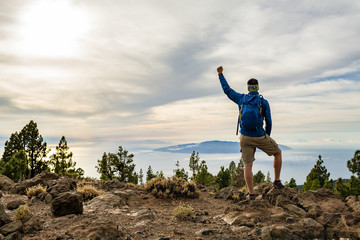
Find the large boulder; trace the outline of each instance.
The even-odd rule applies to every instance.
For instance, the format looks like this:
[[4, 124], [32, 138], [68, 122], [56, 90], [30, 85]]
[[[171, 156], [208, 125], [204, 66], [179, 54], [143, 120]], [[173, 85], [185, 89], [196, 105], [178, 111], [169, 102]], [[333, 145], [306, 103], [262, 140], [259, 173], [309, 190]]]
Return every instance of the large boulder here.
[[304, 193], [298, 195], [294, 197], [294, 203], [298, 206], [306, 211], [308, 216], [314, 219], [321, 224], [330, 228], [332, 228], [341, 223], [341, 215], [348, 212], [348, 208], [342, 200], [341, 197], [333, 193], [327, 189], [323, 188], [313, 191], [308, 191]]
[[240, 202], [239, 206], [234, 209], [227, 209], [223, 218], [223, 222], [224, 221], [230, 225], [241, 226], [246, 226], [251, 228], [260, 223], [264, 223], [268, 224], [271, 222], [277, 222], [281, 219], [286, 217], [282, 208], [276, 206], [270, 205], [266, 200], [246, 201], [247, 200]]
[[304, 193], [298, 195], [294, 197], [294, 202], [300, 207], [307, 211], [308, 211], [314, 208], [320, 207], [321, 211], [321, 212], [340, 213], [346, 210], [347, 210], [347, 208], [345, 204], [342, 200], [340, 196], [335, 194], [329, 190], [324, 188], [320, 188], [322, 189], [308, 191]]
[[30, 219], [23, 223], [23, 230], [25, 234], [32, 233], [39, 231], [43, 229], [43, 226], [41, 217], [37, 216], [32, 216]]
[[289, 214], [301, 217], [305, 217], [307, 213], [306, 212], [306, 211], [299, 207], [293, 204], [289, 204], [282, 207], [289, 213]]
[[1, 204], [0, 205], [0, 227], [1, 227], [6, 224], [10, 222], [11, 221], [9, 216], [8, 215], [5, 211], [5, 207]]
[[304, 218], [299, 221], [288, 226], [292, 233], [293, 233], [299, 236], [303, 239], [323, 239], [324, 235], [324, 226], [318, 222], [311, 218]]
[[66, 193], [62, 193], [56, 198], [52, 201], [51, 208], [53, 215], [57, 217], [72, 214], [82, 214], [83, 212], [83, 205], [82, 198], [81, 194], [69, 192], [64, 192]]
[[111, 240], [109, 239], [118, 240], [125, 240], [130, 239], [128, 232], [125, 228], [118, 225], [111, 219], [98, 219], [87, 224], [86, 228], [82, 225], [76, 225], [70, 228], [68, 232], [71, 232], [75, 239], [99, 240]]
[[111, 180], [101, 183], [99, 187], [104, 190], [107, 191], [111, 191], [117, 189], [124, 189], [126, 184], [123, 182], [118, 181], [120, 180], [114, 179], [116, 180]]
[[20, 220], [16, 220], [16, 221], [11, 222], [5, 225], [0, 228], [0, 233], [6, 236], [12, 233], [20, 231], [21, 233], [23, 229], [23, 227], [22, 222]]
[[289, 204], [293, 204], [293, 198], [298, 194], [297, 190], [293, 188], [277, 189], [273, 188], [271, 184], [270, 188], [269, 185], [264, 185], [264, 187], [262, 191], [262, 197], [267, 200], [271, 204], [277, 206], [281, 206], [281, 207]]
[[86, 203], [89, 208], [95, 209], [99, 209], [101, 210], [111, 208], [118, 208], [122, 206], [126, 205], [126, 198], [121, 197], [121, 196], [110, 193], [105, 193], [105, 194], [98, 196]]
[[57, 174], [53, 173], [46, 172], [42, 172], [42, 173], [35, 176], [34, 178], [21, 181], [21, 182], [15, 184], [12, 188], [10, 192], [15, 194], [26, 195], [26, 189], [37, 185], [47, 186], [48, 185], [48, 181], [57, 179], [59, 178]]
[[0, 190], [7, 191], [9, 191], [15, 184], [11, 179], [4, 175], [0, 174]]
[[240, 200], [244, 200], [245, 198], [245, 194], [242, 192], [240, 192], [238, 187], [230, 186], [229, 187], [223, 188], [220, 191], [216, 192], [216, 193], [214, 197], [217, 199], [223, 199], [230, 200], [234, 200], [234, 197], [239, 199]]
[[360, 196], [356, 197], [357, 196], [350, 196], [346, 198], [346, 205], [353, 211], [359, 214], [360, 214]]
[[15, 199], [9, 202], [8, 203], [6, 206], [6, 207], [8, 210], [12, 210], [16, 209], [21, 205], [25, 205], [25, 202], [21, 199]]
[[46, 191], [50, 194], [51, 194], [53, 198], [54, 198], [58, 197], [61, 193], [68, 192], [76, 189], [77, 186], [76, 181], [67, 177], [61, 177], [61, 178], [56, 180], [52, 180], [48, 182], [48, 187]]
[[290, 230], [285, 226], [281, 224], [273, 224], [275, 225], [266, 226], [261, 229], [261, 239], [267, 240], [278, 239], [285, 239], [298, 240], [303, 239], [296, 235]]

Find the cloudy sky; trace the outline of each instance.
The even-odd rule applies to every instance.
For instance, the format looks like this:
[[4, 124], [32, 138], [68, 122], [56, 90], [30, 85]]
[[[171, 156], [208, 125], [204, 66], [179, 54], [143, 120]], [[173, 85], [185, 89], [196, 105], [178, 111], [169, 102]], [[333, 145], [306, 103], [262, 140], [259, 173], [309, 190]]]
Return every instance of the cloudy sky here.
[[238, 140], [235, 135], [237, 108], [223, 93], [217, 77], [216, 68], [221, 64], [229, 84], [240, 92], [245, 92], [247, 79], [254, 77], [260, 80], [260, 91], [270, 103], [273, 120], [272, 136], [280, 143], [288, 146], [344, 148], [358, 149], [360, 145], [360, 80], [360, 1], [222, 1], [218, 0], [180, 1], [157, 0], [151, 1], [83, 0], [1, 0], [0, 8], [0, 154], [4, 144], [11, 134], [22, 129], [31, 119], [38, 123], [41, 135], [56, 145], [62, 136], [72, 140], [69, 144], [76, 157], [76, 150], [85, 152], [97, 145], [111, 143], [116, 146], [129, 144], [162, 143], [176, 144], [212, 140]]

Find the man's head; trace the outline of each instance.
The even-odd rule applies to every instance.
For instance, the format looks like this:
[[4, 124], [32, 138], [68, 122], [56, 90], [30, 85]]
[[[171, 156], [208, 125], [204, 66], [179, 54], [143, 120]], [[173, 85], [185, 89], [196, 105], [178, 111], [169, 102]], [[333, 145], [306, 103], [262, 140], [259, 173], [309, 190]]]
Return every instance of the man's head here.
[[248, 90], [249, 92], [254, 91], [258, 91], [259, 89], [259, 84], [257, 79], [253, 78], [252, 78], [248, 80], [247, 84]]

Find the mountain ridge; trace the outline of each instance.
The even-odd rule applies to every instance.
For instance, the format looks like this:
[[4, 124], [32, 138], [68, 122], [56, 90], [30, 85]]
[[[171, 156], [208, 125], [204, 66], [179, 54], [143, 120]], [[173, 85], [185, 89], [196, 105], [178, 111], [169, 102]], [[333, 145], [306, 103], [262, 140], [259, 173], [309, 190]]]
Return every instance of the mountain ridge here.
[[[188, 153], [193, 151], [202, 153], [207, 154], [224, 154], [239, 153], [240, 151], [240, 146], [239, 142], [229, 141], [212, 140], [210, 141], [206, 141], [198, 143], [190, 143], [174, 145], [166, 147], [158, 148], [154, 149], [154, 151], [164, 152], [179, 153]], [[283, 150], [291, 150], [291, 148], [285, 145], [283, 145], [279, 144], [280, 149]]]

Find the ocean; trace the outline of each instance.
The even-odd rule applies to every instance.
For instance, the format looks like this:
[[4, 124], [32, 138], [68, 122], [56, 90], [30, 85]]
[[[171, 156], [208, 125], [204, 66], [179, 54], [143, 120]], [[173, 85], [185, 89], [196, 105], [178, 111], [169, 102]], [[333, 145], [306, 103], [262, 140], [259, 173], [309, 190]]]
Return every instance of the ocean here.
[[[288, 181], [293, 177], [298, 185], [302, 185], [306, 181], [306, 177], [316, 163], [320, 154], [324, 165], [330, 173], [330, 178], [334, 180], [338, 179], [339, 177], [346, 178], [350, 178], [351, 174], [346, 165], [347, 160], [352, 158], [356, 149], [294, 149], [282, 151], [283, 159], [281, 178], [283, 182]], [[149, 164], [154, 172], [162, 170], [166, 176], [172, 176], [177, 160], [180, 164], [180, 168], [183, 168], [190, 173], [189, 168], [189, 159], [191, 155], [191, 151], [187, 154], [179, 153], [160, 152], [148, 150], [135, 153], [134, 161], [136, 164], [138, 171], [141, 167], [145, 174]], [[221, 166], [228, 167], [231, 161], [233, 161], [237, 164], [240, 160], [240, 153], [236, 154], [203, 154], [199, 153], [200, 159], [206, 161], [209, 172], [215, 175], [219, 172]], [[272, 180], [274, 176], [273, 171], [273, 156], [269, 157], [265, 153], [257, 151], [255, 155], [256, 160], [253, 165], [253, 169], [254, 175], [258, 170], [262, 171], [266, 176], [269, 171]]]
[[[73, 153], [73, 161], [77, 162], [76, 167], [80, 167], [84, 169], [85, 175], [90, 177], [99, 178], [99, 175], [96, 170], [97, 160], [101, 159], [104, 152], [109, 152], [116, 153], [119, 145], [123, 146], [127, 150], [134, 155], [134, 161], [137, 173], [142, 169], [145, 175], [150, 165], [154, 173], [158, 171], [163, 171], [164, 175], [168, 177], [173, 175], [173, 170], [177, 168], [175, 165], [178, 160], [180, 164], [180, 168], [183, 168], [190, 173], [189, 166], [189, 159], [192, 153], [191, 149], [188, 153], [177, 153], [154, 151], [157, 146], [164, 146], [164, 143], [144, 144], [119, 143], [111, 142], [81, 144], [68, 140], [68, 145]], [[289, 181], [293, 177], [298, 185], [302, 185], [305, 181], [307, 176], [315, 164], [320, 154], [324, 162], [323, 164], [330, 173], [330, 178], [336, 181], [339, 177], [346, 178], [350, 178], [351, 173], [346, 166], [347, 161], [351, 159], [357, 149], [315, 148], [293, 148], [290, 150], [283, 150], [283, 162], [281, 174], [281, 178], [283, 182]], [[199, 151], [200, 160], [205, 160], [207, 164], [209, 172], [215, 175], [219, 172], [221, 166], [228, 167], [231, 161], [238, 163], [240, 159], [240, 153], [204, 154]], [[255, 155], [256, 159], [253, 166], [253, 170], [254, 174], [260, 170], [266, 175], [270, 171], [270, 176], [273, 180], [273, 157], [270, 157], [258, 150]], [[4, 143], [0, 143], [0, 153], [2, 157]]]

